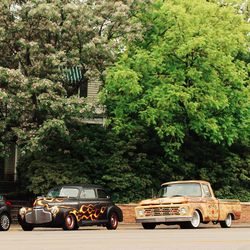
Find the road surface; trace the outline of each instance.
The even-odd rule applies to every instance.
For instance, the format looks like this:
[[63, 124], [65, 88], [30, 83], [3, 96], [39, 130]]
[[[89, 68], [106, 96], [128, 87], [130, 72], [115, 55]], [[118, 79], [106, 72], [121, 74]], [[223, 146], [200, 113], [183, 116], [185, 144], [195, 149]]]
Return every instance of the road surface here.
[[176, 227], [161, 226], [153, 230], [145, 230], [138, 226], [121, 225], [117, 231], [110, 231], [100, 227], [95, 227], [81, 228], [77, 231], [64, 231], [60, 229], [52, 229], [40, 228], [30, 232], [25, 232], [21, 230], [19, 226], [12, 226], [9, 232], [0, 232], [0, 250], [28, 250], [32, 249], [39, 250], [60, 250], [79, 249], [94, 250], [98, 249], [103, 250], [123, 250], [127, 249], [138, 250], [152, 250], [156, 249], [183, 250], [238, 250], [250, 250], [250, 226], [245, 225], [241, 226], [235, 226], [229, 229], [223, 229], [219, 227], [210, 226], [192, 230], [184, 229], [180, 229]]

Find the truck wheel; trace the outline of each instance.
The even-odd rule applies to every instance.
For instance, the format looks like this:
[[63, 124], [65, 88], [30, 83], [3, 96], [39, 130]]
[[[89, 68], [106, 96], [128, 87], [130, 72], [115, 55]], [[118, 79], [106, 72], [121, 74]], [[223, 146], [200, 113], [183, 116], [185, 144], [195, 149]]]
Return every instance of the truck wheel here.
[[75, 217], [73, 216], [75, 215], [69, 214], [65, 217], [63, 228], [65, 230], [73, 230], [78, 229], [78, 228]]
[[183, 229], [188, 229], [189, 227], [188, 222], [183, 222], [179, 224], [180, 228]]
[[0, 231], [7, 231], [10, 227], [10, 219], [9, 215], [8, 215], [5, 213], [1, 215], [0, 218]]
[[106, 226], [107, 229], [110, 230], [115, 230], [117, 228], [118, 224], [118, 217], [116, 212], [111, 212], [109, 216], [108, 222]]
[[232, 223], [232, 215], [230, 214], [228, 214], [225, 221], [221, 221], [220, 224], [222, 228], [230, 228]]
[[180, 226], [180, 228], [185, 229], [195, 229], [199, 227], [201, 219], [200, 216], [199, 212], [196, 210], [195, 210], [191, 219], [191, 221], [181, 223]]
[[142, 223], [143, 228], [146, 229], [155, 229], [156, 225], [157, 224], [151, 223]]

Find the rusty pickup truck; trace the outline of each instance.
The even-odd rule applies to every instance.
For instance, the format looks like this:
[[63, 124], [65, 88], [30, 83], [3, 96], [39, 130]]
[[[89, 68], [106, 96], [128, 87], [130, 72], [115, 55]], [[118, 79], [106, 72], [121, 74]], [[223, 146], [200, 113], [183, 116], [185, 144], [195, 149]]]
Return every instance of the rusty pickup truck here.
[[136, 221], [137, 223], [141, 223], [144, 229], [154, 229], [157, 225], [162, 224], [170, 225], [177, 224], [183, 229], [190, 228], [198, 228], [201, 223], [206, 224], [210, 222], [214, 224], [220, 223], [221, 228], [227, 228], [231, 227], [232, 221], [240, 218], [241, 212], [241, 205], [239, 200], [235, 200], [219, 199], [215, 198], [213, 191], [209, 182], [203, 181], [192, 180], [190, 181], [181, 181], [169, 182], [162, 184], [158, 197], [141, 201], [135, 209]]

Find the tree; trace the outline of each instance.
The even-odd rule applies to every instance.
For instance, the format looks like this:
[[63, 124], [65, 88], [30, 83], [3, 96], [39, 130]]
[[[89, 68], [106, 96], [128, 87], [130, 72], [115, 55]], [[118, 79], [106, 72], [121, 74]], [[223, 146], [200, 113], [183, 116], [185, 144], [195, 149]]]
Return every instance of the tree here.
[[216, 4], [199, 1], [173, 1], [165, 2], [157, 1], [141, 18], [146, 28], [142, 41], [136, 42], [124, 55], [116, 66], [110, 68], [107, 72], [105, 89], [103, 97], [109, 113], [110, 119], [114, 124], [115, 129], [133, 133], [133, 129], [139, 126], [146, 128], [151, 127], [157, 132], [167, 153], [172, 154], [173, 150], [178, 150], [183, 144], [186, 137], [190, 134], [195, 134], [212, 143], [230, 145], [243, 138], [249, 138], [249, 90], [248, 67], [245, 61], [238, 58], [239, 54], [249, 54], [249, 45], [248, 38], [249, 26], [240, 15], [235, 14], [231, 7], [221, 8]]
[[[19, 144], [19, 146], [24, 146], [30, 150], [34, 150], [34, 146], [40, 141], [40, 137], [46, 137], [48, 129], [59, 131], [67, 136], [68, 127], [73, 123], [78, 122], [82, 123], [83, 119], [92, 115], [93, 107], [85, 99], [76, 97], [81, 83], [86, 85], [91, 76], [100, 77], [106, 66], [112, 64], [119, 53], [124, 40], [129, 39], [137, 30], [139, 26], [132, 21], [141, 1], [97, 1], [89, 0], [85, 1], [79, 0], [43, 0], [39, 1], [31, 0], [18, 1], [14, 0], [5, 0], [0, 2], [0, 50], [1, 54], [0, 67], [13, 70], [8, 73], [15, 72], [23, 78], [19, 85], [26, 83], [26, 90], [19, 89], [26, 100], [24, 114], [25, 122], [17, 115], [15, 119], [18, 124], [14, 133], [14, 127], [8, 123], [8, 117], [3, 121], [8, 130]], [[76, 66], [80, 68], [82, 77], [81, 81], [67, 81], [67, 70]], [[7, 94], [8, 90], [1, 86], [1, 90]], [[20, 103], [16, 102], [14, 106], [18, 107]], [[1, 141], [7, 146], [8, 142]]]
[[220, 196], [235, 197], [247, 200], [249, 196], [249, 178], [250, 174], [249, 163], [250, 108], [249, 87], [249, 23], [244, 20], [245, 16], [235, 11], [234, 7], [230, 5], [223, 6], [219, 4], [201, 0], [191, 1], [154, 1], [139, 17], [142, 24], [142, 38], [128, 45], [125, 52], [115, 66], [109, 68], [106, 72], [106, 80], [102, 95], [102, 99], [107, 108], [108, 123], [118, 134], [126, 136], [128, 141], [139, 133], [151, 135], [147, 144], [152, 140], [156, 142], [153, 149], [148, 148], [147, 155], [153, 154], [158, 151], [160, 161], [152, 165], [151, 176], [154, 183], [170, 180], [191, 179], [205, 179], [211, 181]]
[[[90, 165], [88, 157], [95, 158], [94, 151], [101, 150], [95, 142], [101, 142], [97, 139], [99, 127], [90, 129], [94, 136], [87, 135], [89, 127], [85, 123], [85, 119], [93, 117], [95, 106], [88, 102], [87, 98], [77, 96], [80, 85], [86, 85], [92, 76], [102, 80], [102, 74], [107, 65], [112, 65], [123, 49], [123, 44], [137, 36], [140, 23], [134, 22], [134, 18], [143, 1], [139, 0], [125, 1], [73, 0], [2, 0], [0, 4], [0, 94], [1, 134], [0, 145], [3, 155], [8, 154], [8, 146], [12, 143], [18, 144], [20, 155], [18, 170], [21, 182], [24, 188], [37, 194], [46, 192], [48, 188], [54, 185], [71, 182], [97, 182], [101, 180], [102, 176], [99, 170], [102, 160], [101, 155]], [[81, 81], [70, 81], [68, 72], [73, 66], [81, 70]], [[98, 174], [98, 179], [92, 176], [93, 172]], [[94, 142], [89, 141], [87, 137], [91, 137]], [[107, 131], [101, 130], [106, 135]]]

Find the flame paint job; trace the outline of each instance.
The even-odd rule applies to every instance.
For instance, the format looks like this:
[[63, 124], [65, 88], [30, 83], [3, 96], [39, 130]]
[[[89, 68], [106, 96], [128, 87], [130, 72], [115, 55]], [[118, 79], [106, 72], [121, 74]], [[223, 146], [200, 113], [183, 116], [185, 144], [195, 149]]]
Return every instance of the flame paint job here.
[[[91, 204], [85, 205], [83, 205], [78, 209], [74, 207], [69, 205], [65, 205], [66, 198], [39, 198], [38, 200], [37, 198], [33, 204], [33, 207], [42, 207], [47, 211], [52, 211], [52, 209], [56, 207], [57, 208], [55, 212], [53, 214], [54, 217], [60, 212], [65, 209], [69, 211], [69, 214], [74, 214], [78, 222], [82, 220], [91, 220], [93, 221], [98, 219], [107, 209], [107, 207], [103, 206], [100, 209]], [[25, 213], [21, 214], [23, 218], [27, 213], [32, 211], [34, 209], [30, 208], [26, 208], [26, 209]]]
[[69, 212], [70, 214], [74, 214], [77, 220], [77, 221], [86, 220], [92, 220], [92, 221], [96, 220], [105, 212], [107, 208], [105, 207], [101, 207], [101, 209], [98, 209], [94, 207], [94, 206], [90, 204], [91, 205], [82, 205], [79, 210], [75, 209], [74, 210]]

